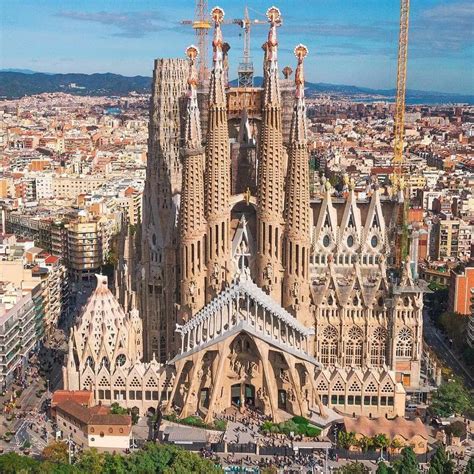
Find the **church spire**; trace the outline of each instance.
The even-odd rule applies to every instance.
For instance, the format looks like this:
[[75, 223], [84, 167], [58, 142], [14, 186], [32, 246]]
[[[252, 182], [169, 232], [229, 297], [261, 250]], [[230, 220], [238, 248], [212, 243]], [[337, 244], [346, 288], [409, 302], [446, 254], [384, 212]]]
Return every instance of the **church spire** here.
[[268, 37], [265, 47], [264, 69], [265, 73], [261, 152], [258, 174], [258, 211], [259, 223], [257, 236], [258, 244], [258, 276], [257, 281], [260, 287], [265, 289], [276, 301], [281, 302], [281, 258], [283, 226], [284, 166], [284, 155], [282, 133], [281, 106], [277, 57], [278, 51], [277, 28], [281, 22], [281, 17], [279, 9], [273, 6], [267, 10], [267, 16], [270, 26]]
[[211, 13], [212, 18], [214, 22], [214, 35], [212, 44], [213, 46], [213, 68], [211, 74], [209, 98], [211, 104], [222, 106], [226, 106], [225, 85], [224, 50], [224, 45], [221, 24], [225, 15], [224, 10], [219, 7], [214, 7]]
[[197, 91], [198, 77], [195, 65], [195, 61], [200, 52], [196, 46], [191, 45], [186, 49], [186, 53], [189, 59], [189, 75], [187, 83], [188, 83], [188, 98], [186, 118], [185, 143], [186, 149], [200, 149], [202, 145], [202, 137], [201, 130], [200, 115], [198, 106]]
[[281, 15], [279, 9], [273, 6], [267, 10], [267, 17], [270, 23], [270, 27], [267, 40], [265, 53], [267, 76], [264, 86], [264, 98], [265, 104], [279, 105], [281, 100], [280, 93], [278, 73], [278, 50], [277, 27], [280, 26], [281, 20]]
[[213, 51], [213, 68], [211, 73], [209, 97], [206, 159], [205, 200], [208, 226], [207, 239], [207, 257], [208, 285], [207, 290], [208, 300], [217, 294], [231, 277], [228, 266], [230, 262], [230, 155], [226, 97], [225, 90], [225, 75], [223, 57], [223, 40], [221, 26], [224, 16], [224, 11], [216, 6], [211, 13], [214, 24]]
[[202, 145], [201, 126], [197, 97], [197, 72], [195, 66], [195, 61], [199, 53], [198, 49], [192, 45], [187, 48], [186, 52], [190, 63], [188, 83], [188, 98], [185, 129], [185, 140], [183, 154], [183, 183], [180, 214], [180, 235], [181, 239], [180, 248], [181, 278], [181, 321], [186, 321], [197, 311], [203, 307], [205, 291], [204, 286], [205, 273], [204, 250], [204, 238], [206, 230], [206, 223], [204, 211], [204, 149]]
[[295, 49], [295, 55], [298, 61], [295, 77], [295, 84], [296, 88], [290, 135], [289, 154], [289, 164], [286, 183], [287, 182], [285, 208], [286, 228], [285, 251], [285, 268], [283, 306], [304, 324], [308, 325], [312, 323], [309, 308], [310, 303], [309, 274], [310, 234], [310, 209], [308, 156], [306, 122], [306, 110], [304, 96], [304, 82], [303, 61], [309, 50], [303, 45], [299, 44]]

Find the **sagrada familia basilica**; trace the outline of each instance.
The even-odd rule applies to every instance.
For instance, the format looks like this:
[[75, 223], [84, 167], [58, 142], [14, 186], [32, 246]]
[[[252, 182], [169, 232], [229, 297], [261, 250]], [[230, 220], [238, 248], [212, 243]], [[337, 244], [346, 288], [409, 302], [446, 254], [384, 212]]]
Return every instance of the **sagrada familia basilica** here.
[[393, 417], [404, 414], [406, 393], [419, 389], [422, 346], [422, 289], [412, 277], [410, 268], [394, 269], [394, 244], [403, 195], [369, 182], [363, 198], [359, 198], [350, 179], [345, 179], [344, 192], [337, 194], [324, 177], [310, 194], [308, 142], [303, 65], [309, 50], [301, 44], [294, 49], [297, 64], [293, 81], [279, 78], [277, 31], [282, 21], [277, 7], [268, 8], [269, 34], [264, 46], [263, 87], [228, 87], [227, 53], [221, 29], [224, 13], [219, 7], [213, 9], [213, 65], [208, 84], [199, 84], [195, 64], [199, 51], [192, 45], [186, 51], [188, 59], [159, 59], [155, 63], [149, 131], [149, 150], [142, 225], [137, 234], [126, 264], [131, 277], [121, 279], [118, 293], [134, 293], [122, 309], [102, 276], [71, 336], [68, 359], [64, 368], [65, 388], [94, 390], [96, 398], [106, 404], [114, 401], [143, 413], [160, 408], [182, 416], [198, 413], [208, 422], [229, 407], [255, 406], [279, 422], [290, 414], [324, 417], [327, 410], [357, 415]]

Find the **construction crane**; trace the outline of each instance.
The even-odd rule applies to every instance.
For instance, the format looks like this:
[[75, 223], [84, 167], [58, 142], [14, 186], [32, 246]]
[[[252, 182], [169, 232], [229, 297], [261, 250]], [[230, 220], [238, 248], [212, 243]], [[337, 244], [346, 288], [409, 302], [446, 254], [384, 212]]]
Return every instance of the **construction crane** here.
[[[196, 42], [200, 52], [197, 61], [198, 78], [200, 84], [204, 84], [207, 80], [209, 76], [208, 61], [208, 32], [212, 25], [210, 19], [207, 0], [196, 0], [194, 20], [183, 20], [180, 24], [187, 25], [191, 25], [195, 31], [196, 38]], [[250, 55], [250, 33], [252, 25], [264, 24], [268, 24], [267, 20], [250, 19], [247, 6], [245, 7], [244, 18], [223, 20], [222, 24], [235, 24], [240, 26], [244, 31], [244, 41], [243, 58], [239, 65], [238, 72], [238, 81], [239, 87], [244, 87], [253, 86], [253, 65]]]
[[209, 19], [208, 4], [207, 0], [196, 0], [194, 20], [184, 20], [180, 23], [186, 25], [191, 25], [195, 31], [197, 45], [200, 53], [197, 59], [197, 67], [199, 84], [203, 84], [207, 80], [208, 76], [208, 32], [211, 27], [211, 24]]
[[394, 143], [393, 172], [392, 180], [395, 189], [399, 191], [399, 196], [403, 198], [403, 204], [400, 208], [398, 223], [398, 241], [396, 256], [396, 263], [399, 269], [403, 269], [405, 261], [408, 255], [408, 204], [409, 198], [404, 180], [404, 155], [405, 119], [406, 74], [407, 70], [408, 37], [409, 21], [410, 0], [400, 0], [400, 24], [398, 50], [397, 77], [397, 91], [394, 121]]
[[244, 41], [243, 56], [238, 68], [238, 87], [253, 87], [254, 68], [250, 53], [250, 41], [251, 25], [264, 25], [268, 24], [268, 21], [255, 19], [251, 20], [249, 16], [248, 9], [246, 6], [244, 12], [244, 18], [235, 20], [234, 23], [238, 24], [244, 31]]

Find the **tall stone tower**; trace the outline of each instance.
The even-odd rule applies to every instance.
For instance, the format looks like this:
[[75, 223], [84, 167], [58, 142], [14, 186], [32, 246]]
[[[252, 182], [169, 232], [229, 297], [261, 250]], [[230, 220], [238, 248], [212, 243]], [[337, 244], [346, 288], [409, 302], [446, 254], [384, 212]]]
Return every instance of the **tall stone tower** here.
[[304, 84], [303, 61], [308, 52], [305, 46], [300, 44], [294, 49], [298, 62], [295, 77], [296, 90], [294, 108], [291, 126], [289, 148], [289, 161], [285, 202], [285, 217], [286, 221], [285, 244], [285, 266], [283, 296], [283, 307], [305, 324], [310, 325], [313, 319], [310, 313], [309, 258], [311, 245], [310, 238], [310, 206], [308, 154], [306, 115], [306, 110], [304, 98]]
[[185, 126], [185, 131], [183, 155], [183, 183], [187, 184], [183, 186], [179, 219], [181, 244], [180, 249], [181, 275], [181, 313], [180, 323], [188, 320], [196, 311], [204, 306], [205, 298], [204, 286], [206, 269], [205, 264], [205, 244], [206, 224], [203, 199], [204, 193], [204, 149], [202, 145], [201, 126], [197, 95], [197, 72], [195, 66], [195, 60], [199, 52], [195, 46], [189, 46], [186, 52], [190, 60], [190, 69], [188, 83], [188, 99]]
[[155, 61], [150, 115], [147, 171], [143, 202], [141, 273], [139, 280], [140, 297], [139, 301], [140, 313], [144, 323], [144, 360], [151, 360], [154, 353], [158, 360], [164, 361], [171, 355], [176, 319], [176, 309], [175, 298], [178, 280], [176, 247], [177, 237], [177, 216], [182, 174], [180, 156], [180, 99], [186, 90], [188, 70], [187, 61], [180, 59], [160, 59]]
[[280, 12], [276, 7], [272, 7], [266, 12], [271, 26], [265, 48], [263, 121], [258, 176], [258, 209], [257, 248], [258, 246], [257, 263], [258, 269], [257, 284], [271, 295], [276, 301], [281, 302], [282, 270], [281, 256], [284, 226], [283, 221], [284, 191], [284, 153], [282, 136], [281, 101], [279, 83], [277, 53], [278, 49], [277, 32], [277, 27], [280, 23]]
[[213, 65], [208, 89], [199, 94], [194, 64], [198, 51], [194, 46], [187, 49], [188, 60], [160, 60], [156, 62], [150, 124], [149, 156], [141, 238], [142, 260], [140, 307], [144, 323], [144, 352], [149, 361], [155, 353], [161, 364], [160, 401], [166, 401], [166, 409], [184, 417], [196, 412], [209, 422], [232, 405], [240, 410], [253, 406], [279, 421], [286, 414], [309, 416], [314, 412], [324, 413], [323, 405], [343, 413], [391, 417], [404, 415], [405, 392], [419, 390], [422, 341], [422, 289], [409, 274], [400, 284], [395, 281], [389, 267], [391, 253], [390, 232], [397, 225], [397, 198], [369, 183], [364, 193], [358, 193], [355, 182], [347, 177], [342, 197], [325, 180], [310, 199], [303, 62], [308, 50], [301, 44], [294, 49], [297, 60], [294, 95], [289, 81], [279, 81], [277, 28], [281, 25], [280, 11], [275, 7], [268, 8], [269, 32], [264, 47], [264, 88], [227, 88], [224, 44], [221, 29], [224, 13], [219, 7], [213, 8]]
[[205, 187], [205, 195], [206, 215], [208, 227], [206, 248], [207, 262], [207, 279], [206, 292], [208, 301], [222, 290], [231, 277], [230, 258], [230, 218], [229, 209], [230, 187], [230, 149], [228, 129], [225, 74], [223, 58], [223, 38], [220, 24], [223, 20], [224, 14], [223, 10], [217, 7], [212, 10], [212, 17], [215, 25], [213, 43], [213, 67], [210, 80], [206, 158]]

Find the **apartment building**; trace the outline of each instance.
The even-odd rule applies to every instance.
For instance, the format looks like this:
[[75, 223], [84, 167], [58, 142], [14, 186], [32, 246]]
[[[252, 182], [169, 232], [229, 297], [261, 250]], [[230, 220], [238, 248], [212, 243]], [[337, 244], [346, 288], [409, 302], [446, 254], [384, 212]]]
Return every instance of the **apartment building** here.
[[2, 283], [0, 285], [0, 387], [4, 390], [11, 384], [13, 380], [21, 378], [27, 366], [29, 355], [42, 336], [37, 331], [37, 321], [42, 318], [41, 295], [42, 291], [40, 282], [31, 289], [23, 289], [10, 282]]
[[471, 310], [471, 314], [468, 326], [467, 337], [467, 342], [471, 348], [474, 348], [474, 288], [471, 288], [470, 291]]
[[433, 234], [433, 240], [434, 246], [433, 251], [435, 260], [454, 260], [467, 261], [471, 255], [471, 247], [474, 236], [474, 225], [466, 222], [460, 219], [439, 219], [433, 223], [431, 231]]
[[62, 175], [53, 177], [53, 195], [57, 198], [61, 197], [64, 198], [75, 199], [80, 193], [91, 193], [107, 182], [105, 177], [87, 175], [81, 176]]
[[41, 287], [41, 303], [43, 307], [43, 318], [38, 323], [38, 334], [50, 335], [54, 330], [62, 316], [66, 315], [69, 309], [70, 292], [67, 271], [60, 258], [49, 254], [40, 248], [32, 246], [33, 242], [17, 242], [15, 235], [0, 236], [0, 281], [7, 281], [23, 289], [32, 289], [39, 283]]
[[449, 309], [454, 312], [469, 316], [472, 314], [474, 283], [474, 263], [473, 266], [462, 267], [452, 270], [450, 275], [449, 296]]

